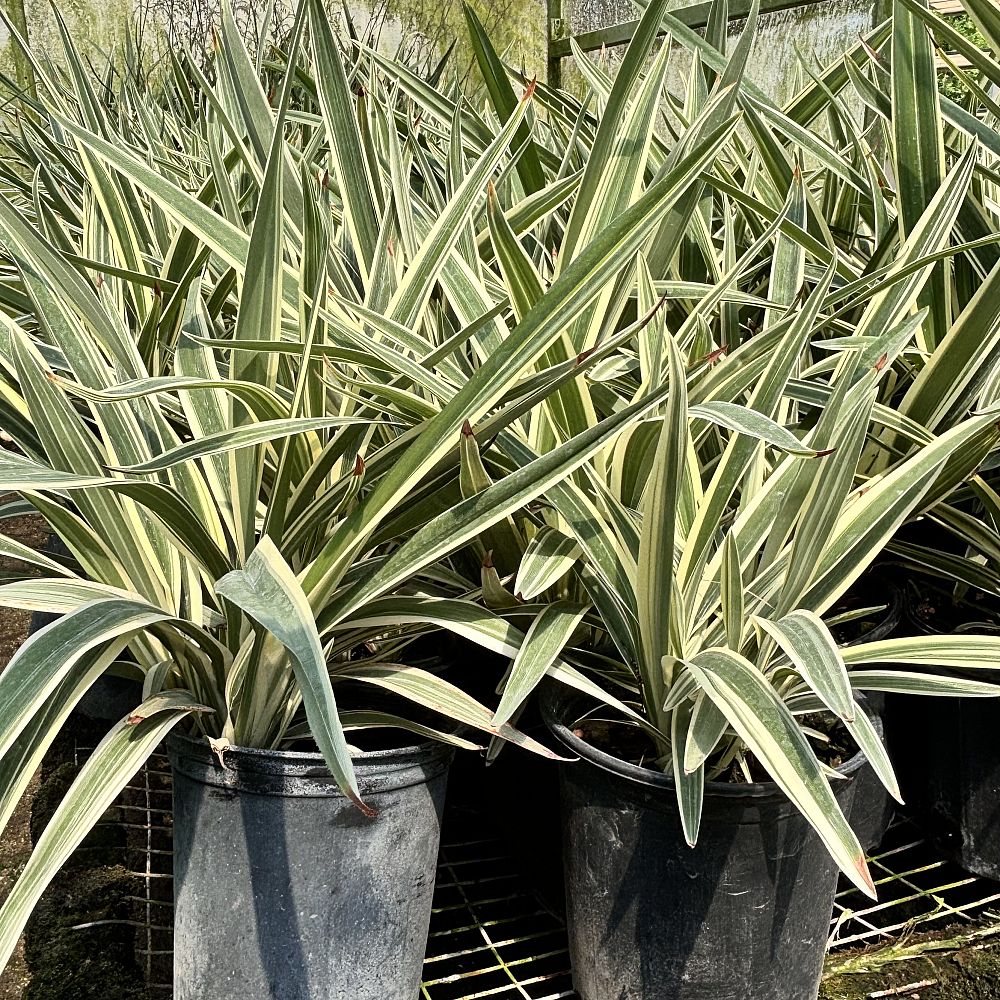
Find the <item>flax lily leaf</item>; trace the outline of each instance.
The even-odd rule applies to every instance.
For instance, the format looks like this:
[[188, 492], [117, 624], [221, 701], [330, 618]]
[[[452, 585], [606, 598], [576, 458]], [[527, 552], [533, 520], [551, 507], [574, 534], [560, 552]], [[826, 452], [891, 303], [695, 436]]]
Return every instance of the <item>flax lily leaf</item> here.
[[362, 802], [339, 716], [316, 624], [301, 586], [271, 540], [266, 536], [260, 540], [243, 569], [232, 572], [216, 584], [216, 591], [242, 608], [270, 632], [285, 648], [292, 659], [311, 731], [330, 770], [342, 791], [368, 816], [375, 813]]
[[528, 629], [505, 684], [502, 697], [493, 719], [493, 726], [498, 727], [510, 720], [561, 654], [587, 612], [589, 606], [557, 601], [551, 604], [546, 604]]
[[0, 965], [6, 964], [32, 911], [45, 889], [87, 834], [173, 727], [193, 711], [203, 710], [186, 691], [175, 690], [166, 695], [160, 695], [136, 709], [133, 718], [122, 720], [105, 737], [87, 760], [36, 844], [27, 864], [0, 911]]
[[875, 889], [861, 848], [833, 793], [816, 757], [797, 722], [775, 692], [751, 663], [728, 649], [707, 649], [698, 654], [687, 664], [701, 685], [782, 789], [804, 814], [842, 869], [866, 895], [875, 898]]

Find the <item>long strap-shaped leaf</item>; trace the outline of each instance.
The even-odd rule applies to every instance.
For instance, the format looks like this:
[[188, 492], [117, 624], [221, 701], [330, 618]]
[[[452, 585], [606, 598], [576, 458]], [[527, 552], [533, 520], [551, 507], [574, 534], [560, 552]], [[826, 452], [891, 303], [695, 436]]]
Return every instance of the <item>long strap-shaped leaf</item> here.
[[0, 760], [0, 835], [4, 831], [49, 748], [59, 734], [65, 721], [83, 696], [121, 652], [126, 641], [112, 642], [106, 649], [86, 655], [64, 679]]
[[423, 669], [396, 663], [364, 662], [346, 665], [337, 671], [339, 677], [353, 679], [383, 688], [456, 721], [504, 739], [549, 759], [557, 759], [555, 754], [508, 723], [494, 727], [490, 710], [448, 681]]
[[311, 732], [338, 786], [368, 816], [375, 812], [361, 801], [348, 747], [340, 721], [329, 673], [315, 621], [307, 599], [298, 581], [270, 538], [265, 536], [260, 541], [242, 570], [234, 571], [217, 582], [216, 591], [237, 605], [267, 629], [286, 649], [292, 660]]
[[1000, 15], [994, 3], [989, 0], [966, 0], [964, 6], [981, 32], [988, 40], [994, 52], [1000, 52]]
[[968, 411], [973, 404], [975, 391], [981, 386], [991, 367], [985, 359], [996, 359], [1000, 344], [1000, 263], [980, 286], [922, 367], [899, 406], [901, 412], [932, 431], [946, 425], [950, 417]]
[[133, 716], [118, 723], [98, 745], [67, 792], [39, 840], [25, 868], [0, 911], [0, 969], [6, 965], [30, 915], [45, 889], [128, 782], [175, 725], [190, 713], [202, 709], [186, 691], [171, 691], [154, 697], [138, 708]]
[[[474, 11], [467, 3], [463, 2], [463, 9], [469, 30], [471, 44], [495, 111], [500, 120], [507, 120], [516, 108], [517, 98], [512, 88], [505, 68], [494, 48], [488, 34]], [[545, 185], [545, 178], [539, 154], [527, 123], [523, 123], [516, 134], [512, 149], [519, 153], [517, 161], [517, 171], [526, 194], [531, 195], [543, 189]]]
[[[898, 528], [918, 507], [922, 499], [935, 485], [935, 479], [947, 462], [962, 455], [985, 432], [993, 442], [1000, 438], [1000, 429], [996, 428], [997, 413], [993, 412], [970, 418], [953, 428], [894, 469], [857, 496], [854, 502], [848, 505], [822, 554], [807, 593], [799, 603], [822, 613], [848, 589]], [[978, 452], [972, 456], [972, 466], [961, 474], [962, 479], [982, 460]]]
[[373, 598], [385, 593], [420, 569], [459, 547], [559, 482], [623, 429], [657, 407], [669, 393], [664, 385], [583, 432], [564, 444], [514, 471], [494, 484], [439, 515], [416, 532], [375, 572], [330, 604], [326, 611], [335, 622], [344, 620]]
[[[494, 612], [467, 600], [402, 596], [381, 598], [372, 601], [346, 626], [351, 629], [376, 626], [381, 628], [410, 624], [430, 624], [457, 634], [506, 657], [515, 657], [524, 643], [524, 633]], [[635, 722], [644, 723], [644, 718], [586, 676], [558, 658], [548, 669], [548, 675], [615, 709]], [[513, 613], [531, 610], [529, 605], [516, 608]]]
[[662, 670], [661, 661], [665, 656], [682, 656], [684, 651], [671, 641], [677, 629], [677, 617], [683, 612], [675, 598], [675, 545], [678, 535], [677, 515], [679, 494], [684, 477], [688, 450], [688, 412], [685, 371], [680, 351], [669, 332], [663, 331], [667, 348], [668, 394], [655, 448], [655, 454], [641, 503], [642, 519], [636, 578], [636, 601], [639, 623], [642, 690], [648, 713], [659, 727], [664, 728], [660, 716], [665, 697], [673, 681], [673, 675]]
[[265, 421], [211, 434], [184, 443], [144, 463], [119, 470], [136, 474], [145, 474], [161, 471], [179, 463], [265, 443], [292, 435], [337, 427], [371, 423], [366, 420], [349, 417], [302, 417]]
[[493, 719], [493, 725], [498, 727], [509, 721], [545, 675], [548, 669], [559, 657], [588, 610], [588, 605], [581, 605], [568, 602], [558, 601], [545, 606], [532, 623], [518, 652], [505, 685], [502, 697]]
[[692, 725], [694, 704], [686, 698], [670, 712], [672, 773], [679, 812], [686, 841], [692, 847], [696, 845], [699, 834], [704, 798], [705, 768], [703, 762], [688, 770], [685, 766], [685, 751]]
[[798, 722], [757, 668], [742, 656], [720, 647], [701, 651], [685, 663], [702, 688], [713, 700], [774, 780], [814, 828], [840, 868], [866, 895], [875, 898], [875, 888], [867, 867], [864, 854], [832, 791], [819, 763]]
[[363, 280], [366, 286], [374, 259], [379, 229], [376, 207], [382, 200], [373, 189], [374, 180], [370, 178], [359, 132], [355, 104], [327, 12], [321, 0], [310, 0], [309, 9], [312, 44], [315, 57], [317, 90], [343, 204], [345, 222], [361, 267]]
[[172, 616], [143, 601], [108, 598], [91, 602], [36, 632], [24, 642], [0, 676], [0, 702], [4, 707], [0, 722], [0, 756], [2, 756], [74, 665], [89, 652], [114, 639], [131, 634], [152, 624], [168, 620]]
[[466, 420], [473, 425], [538, 357], [620, 270], [628, 264], [664, 213], [696, 179], [732, 133], [735, 123], [730, 122], [699, 145], [631, 208], [622, 214], [578, 256], [525, 318], [435, 418], [425, 425], [422, 433], [389, 470], [363, 505], [342, 522], [319, 558], [311, 565], [304, 583], [313, 603], [322, 604], [338, 583], [350, 555], [385, 516], [399, 497], [408, 493], [430, 467], [448, 452]]
[[1000, 636], [957, 633], [948, 635], [932, 635], [894, 638], [859, 644], [843, 648], [842, 653], [845, 663], [851, 667], [862, 664], [886, 663], [996, 671], [1000, 660]]
[[[646, 64], [659, 30], [661, 16], [667, 4], [662, 0], [653, 0], [637, 26], [617, 74], [589, 154], [577, 198], [573, 206], [559, 253], [560, 267], [564, 267], [605, 226], [637, 198], [645, 173], [667, 67], [670, 45], [664, 44], [650, 66]], [[570, 338], [576, 352], [590, 349], [596, 339], [593, 330], [588, 330], [589, 318], [585, 315], [575, 323]], [[608, 288], [590, 311], [597, 325], [604, 319], [602, 305], [614, 293]], [[723, 117], [729, 112], [716, 107], [716, 113]]]
[[529, 87], [512, 115], [490, 145], [476, 161], [425, 237], [402, 279], [387, 308], [387, 314], [394, 320], [406, 326], [416, 326], [434, 287], [436, 280], [467, 224], [472, 210], [484, 191], [486, 184], [506, 154], [512, 141], [527, 113], [535, 88]]
[[756, 622], [777, 644], [788, 657], [794, 667], [829, 709], [839, 717], [853, 720], [856, 708], [845, 663], [830, 630], [815, 613], [799, 608], [775, 622], [759, 617]]
[[[904, 237], [910, 233], [933, 200], [944, 180], [945, 170], [944, 145], [933, 42], [925, 25], [897, 0], [893, 7], [892, 60], [892, 100], [895, 164], [900, 223]], [[938, 264], [934, 270], [918, 302], [930, 309], [929, 326], [923, 341], [930, 350], [944, 338], [949, 325], [950, 285], [944, 265]]]

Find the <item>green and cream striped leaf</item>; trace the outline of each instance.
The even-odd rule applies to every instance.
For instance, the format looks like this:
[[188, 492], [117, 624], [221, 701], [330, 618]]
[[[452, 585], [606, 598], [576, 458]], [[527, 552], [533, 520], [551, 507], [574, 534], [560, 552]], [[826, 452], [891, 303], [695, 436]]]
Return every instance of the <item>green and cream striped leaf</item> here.
[[142, 719], [136, 724], [127, 719], [115, 725], [86, 761], [37, 842], [28, 862], [0, 910], [0, 967], [6, 965], [33, 910], [48, 885], [125, 786], [174, 727], [193, 711], [202, 710], [186, 691], [176, 690], [155, 697], [136, 710], [135, 717]]
[[507, 678], [500, 702], [493, 718], [493, 726], [498, 727], [512, 719], [562, 653], [587, 613], [589, 606], [563, 601], [557, 601], [545, 605], [530, 625]]
[[270, 538], [265, 536], [257, 544], [243, 569], [234, 571], [216, 582], [216, 591], [241, 608], [264, 627], [287, 651], [292, 660], [311, 733], [339, 787], [366, 815], [374, 815], [374, 811], [361, 800], [348, 748], [339, 716], [319, 633], [307, 599], [298, 581]]
[[845, 722], [853, 722], [856, 716], [856, 706], [851, 688], [847, 669], [837, 644], [828, 626], [813, 612], [801, 609], [792, 612], [777, 621], [759, 617], [754, 619], [755, 624], [772, 639], [788, 658], [794, 668], [830, 711]]
[[876, 893], [863, 852], [829, 785], [820, 764], [795, 718], [753, 664], [729, 650], [719, 648], [702, 650], [686, 662], [704, 691], [715, 703], [770, 775], [811, 824], [841, 869], [863, 893], [875, 899]]
[[580, 558], [581, 550], [576, 540], [547, 525], [542, 525], [525, 548], [515, 579], [514, 592], [521, 600], [533, 600], [560, 580], [570, 571]]

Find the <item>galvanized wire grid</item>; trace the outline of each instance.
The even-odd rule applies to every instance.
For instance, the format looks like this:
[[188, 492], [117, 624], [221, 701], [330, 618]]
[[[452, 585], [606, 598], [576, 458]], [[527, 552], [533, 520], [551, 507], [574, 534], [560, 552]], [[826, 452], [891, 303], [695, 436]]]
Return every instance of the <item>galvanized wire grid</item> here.
[[[135, 955], [149, 990], [168, 999], [172, 994], [173, 885], [172, 864], [172, 781], [169, 760], [156, 753], [129, 783], [103, 823], [113, 824], [125, 832], [125, 867], [135, 880], [137, 892], [129, 897], [130, 915], [128, 922], [136, 928]], [[90, 754], [94, 747], [75, 745], [74, 761], [79, 766]]]
[[172, 994], [173, 884], [172, 825], [172, 779], [168, 758], [157, 755], [152, 757], [126, 789], [121, 800], [130, 834], [127, 838], [127, 867], [140, 879], [141, 893], [131, 899], [134, 919], [141, 925], [136, 942], [136, 956], [149, 989], [167, 997]]
[[[446, 818], [420, 1000], [562, 1000], [576, 996], [572, 990], [564, 924], [526, 880], [503, 840], [477, 837], [483, 826], [466, 810], [456, 809]], [[848, 884], [842, 885], [835, 900], [829, 945], [831, 951], [890, 946], [910, 933], [966, 924], [970, 931], [985, 920], [1000, 921], [1000, 884], [976, 877], [941, 859], [908, 820], [900, 819], [890, 828], [879, 851], [870, 860], [880, 899], [876, 904]], [[119, 803], [126, 829], [127, 863], [141, 890], [132, 899], [138, 958], [151, 990], [167, 999], [171, 992], [172, 885], [171, 862], [172, 821], [169, 764], [157, 755], [129, 784]]]
[[441, 850], [421, 996], [423, 1000], [478, 1000], [485, 997], [500, 1000], [557, 1000], [575, 996], [571, 987], [565, 929], [561, 920], [548, 909], [524, 878], [501, 841], [490, 839], [452, 839], [447, 837]]
[[967, 924], [970, 928], [984, 919], [997, 920], [994, 911], [1000, 908], [1000, 883], [974, 876], [940, 857], [930, 844], [921, 838], [918, 830], [909, 820], [899, 819], [891, 826], [878, 850], [870, 860], [870, 867], [880, 900], [874, 903], [848, 883], [842, 884], [835, 900], [829, 945], [831, 951], [888, 944], [909, 933], [936, 930], [951, 925]]

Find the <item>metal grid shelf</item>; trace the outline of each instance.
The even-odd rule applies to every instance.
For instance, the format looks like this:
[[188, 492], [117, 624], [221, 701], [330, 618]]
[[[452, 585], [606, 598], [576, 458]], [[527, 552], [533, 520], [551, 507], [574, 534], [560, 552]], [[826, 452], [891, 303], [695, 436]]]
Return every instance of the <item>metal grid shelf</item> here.
[[499, 1000], [557, 1000], [575, 996], [571, 987], [565, 929], [561, 920], [548, 910], [526, 882], [500, 840], [447, 839], [441, 850], [421, 996], [424, 1000], [476, 1000], [489, 997]]
[[[420, 1000], [567, 1000], [576, 996], [572, 989], [564, 924], [519, 869], [506, 844], [499, 838], [481, 839], [483, 821], [470, 808], [450, 808], [446, 818]], [[837, 955], [896, 944], [913, 933], [963, 924], [973, 933], [987, 921], [1000, 926], [1000, 884], [976, 877], [943, 860], [909, 821], [901, 818], [889, 830], [880, 851], [870, 859], [880, 898], [875, 904], [845, 882], [836, 895], [828, 949]], [[170, 775], [167, 759], [155, 756], [126, 789], [119, 804], [127, 827], [128, 864], [142, 889], [133, 901], [132, 923], [137, 925], [136, 952], [150, 988], [165, 1000], [170, 996], [172, 917]]]
[[948, 925], [981, 923], [984, 919], [997, 920], [995, 913], [1000, 907], [1000, 883], [978, 877], [941, 858], [909, 820], [899, 819], [888, 831], [878, 852], [870, 858], [870, 866], [879, 896], [879, 902], [873, 902], [848, 883], [842, 885], [836, 896], [829, 945], [830, 951], [873, 946], [892, 942], [913, 932], [936, 930]]

